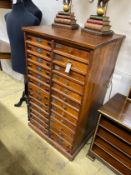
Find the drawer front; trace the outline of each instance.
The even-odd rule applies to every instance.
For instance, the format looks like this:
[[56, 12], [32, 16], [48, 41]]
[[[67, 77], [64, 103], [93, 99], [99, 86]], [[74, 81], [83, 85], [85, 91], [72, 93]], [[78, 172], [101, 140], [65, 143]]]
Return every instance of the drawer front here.
[[70, 63], [71, 65], [71, 70], [75, 71], [82, 74], [86, 75], [88, 67], [87, 65], [74, 60], [68, 58], [57, 54], [54, 54], [53, 62], [57, 64], [58, 65], [62, 66], [62, 67], [66, 68], [67, 64]]
[[48, 120], [49, 118], [49, 114], [46, 112], [41, 108], [33, 103], [30, 103], [30, 108], [29, 109], [30, 113], [33, 113], [34, 115], [34, 113], [38, 115], [38, 116], [42, 116], [44, 118]]
[[57, 97], [60, 99], [61, 99], [65, 102], [74, 107], [76, 107], [74, 108], [80, 110], [80, 105], [74, 101], [69, 98], [58, 92], [53, 90], [52, 92], [52, 96]]
[[38, 101], [42, 103], [46, 106], [50, 105], [49, 104], [49, 98], [43, 95], [42, 97], [42, 95], [37, 93], [38, 92], [31, 92], [33, 91], [29, 92], [29, 98], [33, 98], [38, 100]]
[[47, 60], [43, 58], [39, 57], [29, 54], [28, 53], [27, 60], [33, 63], [36, 63], [37, 65], [41, 65], [45, 67], [47, 67], [47, 69], [52, 67], [51, 66], [50, 60]]
[[40, 88], [31, 83], [28, 83], [28, 88], [30, 93], [31, 91], [31, 95], [32, 93], [35, 94], [39, 95], [39, 98], [41, 96], [43, 98], [48, 99], [49, 97], [49, 93], [47, 93]]
[[117, 137], [113, 135], [104, 129], [100, 127], [99, 128], [97, 134], [99, 137], [105, 141], [113, 146], [117, 149], [119, 150], [124, 154], [131, 158], [131, 154], [130, 147], [128, 144], [121, 140]]
[[48, 85], [50, 84], [50, 77], [44, 76], [38, 73], [36, 73], [33, 71], [28, 70], [28, 76], [34, 77], [34, 78], [39, 80], [42, 81]]
[[29, 97], [29, 103], [31, 103], [32, 105], [32, 103], [39, 107], [43, 109], [44, 111], [49, 112], [49, 105], [47, 106], [44, 104], [40, 102], [36, 99], [31, 97]]
[[64, 86], [65, 87], [66, 87], [71, 90], [77, 93], [82, 95], [83, 93], [83, 86], [73, 82], [72, 81], [62, 77], [56, 74], [53, 74], [53, 81], [59, 84]]
[[[60, 114], [61, 113], [57, 114], [54, 112], [51, 113], [51, 117], [53, 120], [53, 118], [60, 122], [62, 124], [63, 124], [68, 127], [72, 130], [75, 131], [76, 127], [76, 125], [66, 118], [63, 114], [64, 113]], [[52, 106], [52, 111], [56, 111], [58, 109], [54, 109], [54, 106]]]
[[88, 62], [89, 58], [89, 52], [84, 50], [75, 48], [65, 45], [57, 43], [56, 42], [55, 49], [55, 50], [63, 52], [68, 54], [73, 55], [77, 57], [83, 58], [87, 60]]
[[63, 138], [59, 136], [54, 132], [52, 131], [50, 134], [51, 139], [55, 141], [55, 142], [63, 147], [67, 152], [71, 152], [72, 148], [72, 145]]
[[79, 83], [77, 84], [84, 85], [85, 83], [85, 76], [82, 75], [71, 70], [69, 74], [65, 72], [65, 68], [56, 64], [54, 64], [53, 68], [53, 72], [59, 75], [61, 75], [61, 76], [73, 81], [74, 82]]
[[34, 78], [35, 77], [28, 76], [28, 81], [36, 86], [40, 88], [44, 91], [48, 93], [49, 93], [50, 86], [48, 84], [44, 83], [41, 81]]
[[68, 112], [69, 113], [71, 113], [74, 117], [75, 115], [77, 119], [79, 115], [79, 109], [74, 108], [74, 106], [72, 106], [58, 98], [57, 97], [56, 99], [54, 95], [52, 98], [52, 103], [56, 105], [58, 108], [59, 109], [61, 109]]
[[52, 88], [52, 89], [57, 91], [58, 92], [59, 91], [64, 95], [68, 97], [74, 101], [79, 104], [81, 104], [82, 97], [80, 95], [73, 92], [68, 89], [61, 86], [55, 83], [53, 83]]
[[36, 64], [29, 61], [26, 63], [28, 64], [28, 68], [26, 69], [30, 69], [31, 67], [31, 69], [40, 73], [44, 75], [43, 76], [45, 75], [46, 76], [51, 76], [50, 69], [46, 69], [41, 66]]
[[49, 125], [49, 118], [47, 118], [45, 114], [40, 113], [34, 109], [30, 108], [30, 118], [34, 117], [33, 116], [38, 118], [42, 121], [47, 125]]
[[31, 118], [30, 123], [40, 130], [41, 132], [47, 135], [49, 134], [49, 131], [41, 125], [42, 124], [38, 122], [38, 121]]
[[54, 129], [58, 131], [59, 132], [65, 133], [67, 135], [72, 138], [74, 137], [75, 132], [73, 131], [68, 127], [58, 121], [53, 118], [51, 118], [50, 123], [50, 129], [54, 130], [52, 129]]
[[48, 130], [49, 129], [49, 125], [42, 120], [40, 120], [42, 119], [37, 116], [33, 114], [32, 113], [30, 120], [34, 120], [40, 124], [42, 126], [44, 126], [42, 127]]
[[46, 39], [40, 36], [37, 36], [27, 35], [26, 40], [27, 41], [35, 43], [40, 44], [44, 47], [44, 46], [50, 48], [51, 48], [51, 40]]

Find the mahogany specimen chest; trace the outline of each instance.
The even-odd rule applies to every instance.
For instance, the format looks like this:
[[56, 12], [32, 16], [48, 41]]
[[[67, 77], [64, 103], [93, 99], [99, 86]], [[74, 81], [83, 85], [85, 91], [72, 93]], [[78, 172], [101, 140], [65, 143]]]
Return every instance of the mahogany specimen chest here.
[[101, 108], [100, 107], [99, 113], [100, 113], [97, 125], [95, 134], [89, 151], [88, 154], [92, 159], [97, 158], [104, 162], [105, 163], [114, 171], [118, 174], [128, 175], [131, 174], [131, 99], [128, 98], [120, 94], [116, 94], [114, 97]]
[[25, 34], [25, 43], [27, 58], [27, 73], [29, 97], [29, 125], [40, 135], [71, 160], [72, 160], [80, 149], [91, 135], [96, 125], [97, 109], [103, 102], [107, 87], [107, 85], [114, 69], [118, 53], [124, 36], [120, 35], [116, 35], [106, 37], [94, 36], [81, 31], [81, 29], [74, 31], [68, 29], [54, 28], [50, 26], [41, 26], [39, 27], [28, 27], [23, 29]]

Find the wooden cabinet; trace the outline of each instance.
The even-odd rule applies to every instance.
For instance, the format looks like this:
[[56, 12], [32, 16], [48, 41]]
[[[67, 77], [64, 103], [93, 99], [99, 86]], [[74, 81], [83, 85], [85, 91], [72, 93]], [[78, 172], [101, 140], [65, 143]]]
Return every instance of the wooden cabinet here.
[[97, 117], [97, 110], [103, 102], [107, 87], [107, 85], [114, 69], [119, 49], [124, 36], [120, 35], [115, 35], [106, 37], [94, 36], [79, 30], [74, 31], [69, 29], [53, 28], [50, 26], [42, 26], [38, 27], [28, 27], [23, 29], [25, 33], [25, 43], [27, 58], [27, 73], [29, 97], [29, 125], [39, 134], [71, 160], [72, 160], [90, 136], [91, 136], [96, 125]]
[[0, 8], [4, 8], [8, 9], [12, 8], [12, 4], [11, 0], [0, 0]]
[[88, 154], [91, 158], [98, 158], [103, 161], [118, 174], [129, 175], [131, 171], [131, 101], [124, 96], [120, 94], [117, 94], [106, 104], [99, 110], [100, 116], [97, 124], [97, 128]]

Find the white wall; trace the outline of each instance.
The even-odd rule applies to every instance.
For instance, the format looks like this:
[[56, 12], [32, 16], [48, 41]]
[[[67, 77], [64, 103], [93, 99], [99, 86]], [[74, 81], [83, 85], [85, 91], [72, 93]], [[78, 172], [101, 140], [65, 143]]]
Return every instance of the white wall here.
[[[112, 95], [116, 93], [117, 92], [119, 92], [126, 95], [128, 92], [129, 86], [131, 86], [131, 24], [129, 24], [129, 20], [131, 20], [131, 5], [130, 0], [123, 0], [119, 1], [115, 0], [110, 0], [108, 7], [107, 15], [109, 15], [111, 20], [112, 28], [116, 33], [121, 33], [126, 35], [126, 38], [124, 42], [120, 51], [115, 69], [115, 72], [113, 78], [113, 86]], [[54, 17], [58, 11], [62, 9], [62, 0], [57, 0], [59, 1], [53, 0], [33, 0], [34, 3], [42, 10], [43, 14], [43, 19], [42, 24], [51, 24], [53, 21]], [[90, 4], [88, 0], [73, 0], [73, 11], [75, 12], [78, 23], [82, 26], [89, 16], [91, 14], [95, 14], [96, 10], [96, 6], [97, 0], [94, 3]], [[8, 11], [6, 10], [1, 10], [0, 8], [0, 39], [8, 40], [7, 34], [6, 33], [6, 29], [4, 19], [4, 14]], [[106, 100], [108, 99], [110, 88], [109, 88], [107, 93]]]

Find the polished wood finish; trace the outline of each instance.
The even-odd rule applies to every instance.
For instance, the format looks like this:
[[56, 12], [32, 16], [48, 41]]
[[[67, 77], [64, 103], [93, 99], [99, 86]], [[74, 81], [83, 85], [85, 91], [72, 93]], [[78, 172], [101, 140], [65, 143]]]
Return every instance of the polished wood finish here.
[[[4, 41], [0, 40], [0, 59], [10, 59], [11, 57], [11, 52], [9, 44]], [[0, 63], [0, 67], [1, 69], [1, 65]]]
[[12, 4], [11, 0], [0, 0], [0, 8], [11, 9], [12, 8]]
[[117, 94], [102, 107], [99, 110], [100, 115], [99, 116], [97, 125], [94, 137], [93, 138], [90, 149], [89, 148], [88, 156], [92, 158], [92, 159], [97, 158], [104, 162], [107, 165], [114, 171], [118, 174], [129, 175], [131, 171], [131, 150], [130, 152], [131, 144], [131, 101], [126, 97], [120, 94]]
[[[73, 31], [66, 29], [55, 28], [50, 26], [42, 26], [38, 27], [28, 27], [23, 29], [25, 33], [25, 41], [27, 60], [27, 72], [29, 96], [29, 125], [40, 135], [53, 145], [71, 160], [72, 160], [92, 134], [96, 125], [97, 117], [97, 109], [102, 105], [105, 94], [106, 93], [107, 85], [114, 69], [118, 53], [124, 36], [120, 35], [114, 35], [110, 37], [100, 37], [81, 32], [81, 30]], [[68, 62], [71, 64], [71, 68], [70, 73], [66, 73], [65, 70]], [[41, 124], [42, 117], [48, 120], [46, 128], [42, 122]], [[32, 118], [32, 114], [36, 116]]]

